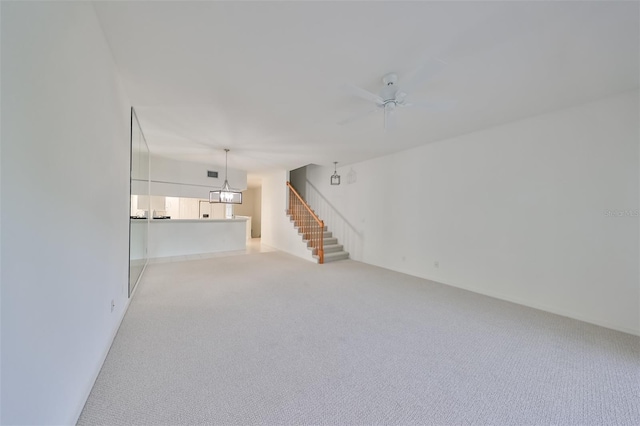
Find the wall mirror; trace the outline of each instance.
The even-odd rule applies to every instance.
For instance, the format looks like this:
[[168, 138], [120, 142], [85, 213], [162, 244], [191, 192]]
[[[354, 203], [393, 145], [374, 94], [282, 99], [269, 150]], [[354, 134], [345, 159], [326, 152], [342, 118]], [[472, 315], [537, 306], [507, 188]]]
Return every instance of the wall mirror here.
[[130, 260], [129, 267], [129, 298], [140, 279], [148, 261], [148, 240], [150, 213], [150, 160], [149, 149], [134, 109], [131, 107], [131, 132], [130, 136], [131, 142], [130, 169], [130, 237], [129, 256]]

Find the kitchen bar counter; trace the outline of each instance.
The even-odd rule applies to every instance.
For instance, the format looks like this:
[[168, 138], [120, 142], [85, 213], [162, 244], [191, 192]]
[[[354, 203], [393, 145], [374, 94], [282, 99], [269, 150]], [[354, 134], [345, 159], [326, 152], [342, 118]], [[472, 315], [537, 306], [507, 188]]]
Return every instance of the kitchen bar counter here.
[[246, 246], [246, 217], [232, 219], [156, 219], [150, 221], [148, 257], [154, 258], [209, 253], [227, 251], [244, 250]]
[[244, 222], [249, 218], [245, 217], [237, 217], [233, 219], [152, 219], [151, 222], [164, 223], [174, 222], [187, 223], [198, 223], [221, 222]]

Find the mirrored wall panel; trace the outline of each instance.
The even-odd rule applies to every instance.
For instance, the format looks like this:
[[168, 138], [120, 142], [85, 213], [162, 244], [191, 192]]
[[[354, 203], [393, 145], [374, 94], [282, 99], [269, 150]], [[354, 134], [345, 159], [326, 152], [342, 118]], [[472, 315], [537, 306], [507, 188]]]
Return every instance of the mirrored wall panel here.
[[130, 297], [143, 272], [148, 260], [148, 240], [150, 213], [150, 186], [149, 182], [150, 160], [149, 149], [136, 115], [135, 110], [131, 107], [131, 153], [130, 182], [131, 186], [130, 197], [130, 247], [129, 292]]

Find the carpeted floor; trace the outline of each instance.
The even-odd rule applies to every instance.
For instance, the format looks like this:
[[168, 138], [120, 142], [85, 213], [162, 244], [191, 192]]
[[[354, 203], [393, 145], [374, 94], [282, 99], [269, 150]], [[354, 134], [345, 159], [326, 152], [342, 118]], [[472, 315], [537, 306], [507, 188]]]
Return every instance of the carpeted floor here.
[[245, 425], [315, 424], [334, 425], [394, 424], [459, 425], [636, 425], [640, 424], [640, 338], [353, 261], [316, 265], [279, 252], [267, 253], [149, 265], [80, 418], [80, 425], [183, 425], [190, 424]]

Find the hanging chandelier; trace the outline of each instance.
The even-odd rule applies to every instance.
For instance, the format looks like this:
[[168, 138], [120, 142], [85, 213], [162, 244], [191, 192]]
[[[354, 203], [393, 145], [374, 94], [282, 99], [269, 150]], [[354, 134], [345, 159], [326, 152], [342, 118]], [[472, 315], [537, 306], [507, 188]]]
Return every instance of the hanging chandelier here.
[[232, 189], [229, 184], [227, 178], [227, 173], [228, 155], [229, 149], [225, 149], [225, 180], [222, 188], [218, 190], [210, 191], [209, 196], [209, 202], [212, 203], [238, 204], [242, 204], [242, 192]]

